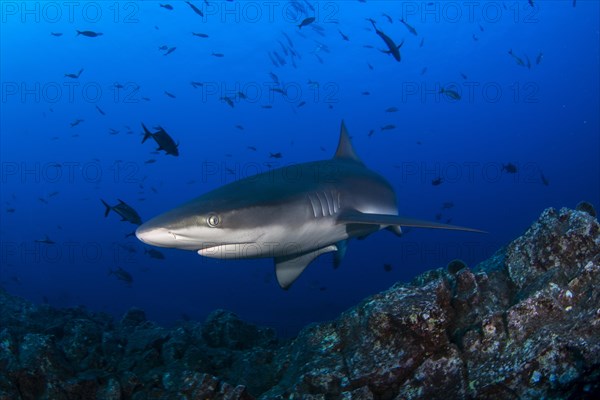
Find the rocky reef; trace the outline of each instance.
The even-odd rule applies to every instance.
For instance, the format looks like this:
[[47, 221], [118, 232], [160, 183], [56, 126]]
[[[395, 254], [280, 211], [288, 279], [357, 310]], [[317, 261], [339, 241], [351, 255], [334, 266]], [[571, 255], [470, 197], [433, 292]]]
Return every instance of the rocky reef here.
[[384, 292], [368, 298], [330, 322], [308, 326], [292, 340], [280, 341], [271, 330], [247, 324], [228, 311], [215, 311], [203, 324], [188, 322], [168, 330], [146, 320], [143, 311], [132, 309], [119, 321], [80, 309], [59, 310], [43, 305], [34, 305], [0, 290], [0, 399], [420, 399], [455, 399], [599, 398], [600, 389], [600, 227], [597, 220], [585, 211], [546, 209], [537, 221], [520, 237], [472, 270], [455, 261], [451, 267], [430, 271], [407, 283], [399, 283]]

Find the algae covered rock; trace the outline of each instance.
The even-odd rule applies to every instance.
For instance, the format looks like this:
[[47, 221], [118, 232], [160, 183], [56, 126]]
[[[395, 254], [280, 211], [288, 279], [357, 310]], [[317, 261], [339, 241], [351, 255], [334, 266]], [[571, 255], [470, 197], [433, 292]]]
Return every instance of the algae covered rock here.
[[394, 399], [475, 398], [500, 399], [537, 398], [599, 398], [600, 392], [600, 231], [598, 221], [586, 211], [549, 209], [521, 236], [472, 269], [458, 260], [370, 297], [330, 322], [309, 325], [292, 340], [280, 341], [271, 329], [257, 327], [224, 310], [214, 311], [203, 324], [192, 321], [167, 329], [147, 320], [143, 310], [131, 309], [117, 324], [105, 314], [90, 313], [81, 308], [60, 310], [30, 303], [0, 291], [0, 399], [146, 399], [150, 398], [205, 399]]

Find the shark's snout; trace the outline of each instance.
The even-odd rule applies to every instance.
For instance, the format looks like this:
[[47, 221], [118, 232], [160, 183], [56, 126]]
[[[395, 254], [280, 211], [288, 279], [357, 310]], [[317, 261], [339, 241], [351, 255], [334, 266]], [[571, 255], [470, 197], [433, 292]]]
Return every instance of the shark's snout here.
[[174, 247], [176, 240], [176, 236], [167, 229], [163, 228], [149, 227], [143, 226], [138, 227], [136, 231], [136, 237], [141, 241], [147, 244], [155, 246], [164, 247]]

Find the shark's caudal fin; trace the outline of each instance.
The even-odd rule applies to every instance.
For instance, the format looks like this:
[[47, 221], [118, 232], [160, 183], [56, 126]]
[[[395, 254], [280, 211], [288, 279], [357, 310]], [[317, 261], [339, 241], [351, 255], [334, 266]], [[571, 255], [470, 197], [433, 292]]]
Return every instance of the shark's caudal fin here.
[[329, 252], [336, 251], [337, 247], [334, 245], [329, 245], [329, 246], [306, 253], [299, 254], [295, 254], [288, 256], [280, 257], [276, 257], [275, 260], [276, 275], [279, 285], [284, 289], [288, 289], [292, 283], [296, 280], [308, 265], [316, 258], [320, 255]]
[[342, 120], [341, 124], [339, 141], [337, 149], [334, 158], [350, 159], [358, 162], [362, 162], [354, 150], [352, 146], [348, 132], [344, 121]]
[[487, 232], [476, 229], [427, 221], [403, 217], [395, 215], [361, 213], [357, 211], [345, 211], [338, 216], [337, 221], [338, 224], [359, 224], [378, 225], [389, 226], [412, 227], [439, 229], [456, 230], [483, 233]]

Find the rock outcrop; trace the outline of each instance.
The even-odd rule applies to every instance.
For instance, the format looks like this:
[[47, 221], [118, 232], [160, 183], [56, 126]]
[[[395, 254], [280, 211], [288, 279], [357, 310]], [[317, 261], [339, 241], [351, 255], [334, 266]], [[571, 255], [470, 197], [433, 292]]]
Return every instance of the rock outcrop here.
[[151, 398], [230, 399], [436, 399], [597, 398], [600, 394], [600, 225], [590, 214], [582, 211], [548, 209], [523, 235], [472, 270], [457, 263], [419, 276], [410, 283], [398, 283], [388, 290], [368, 298], [333, 321], [307, 326], [294, 340], [280, 341], [272, 330], [253, 326], [223, 310], [214, 311], [204, 324], [189, 322], [168, 330], [147, 321], [142, 310], [131, 309], [118, 323], [106, 315], [89, 313], [81, 309], [58, 310], [44, 305], [37, 306], [0, 291], [0, 399], [147, 399]]

